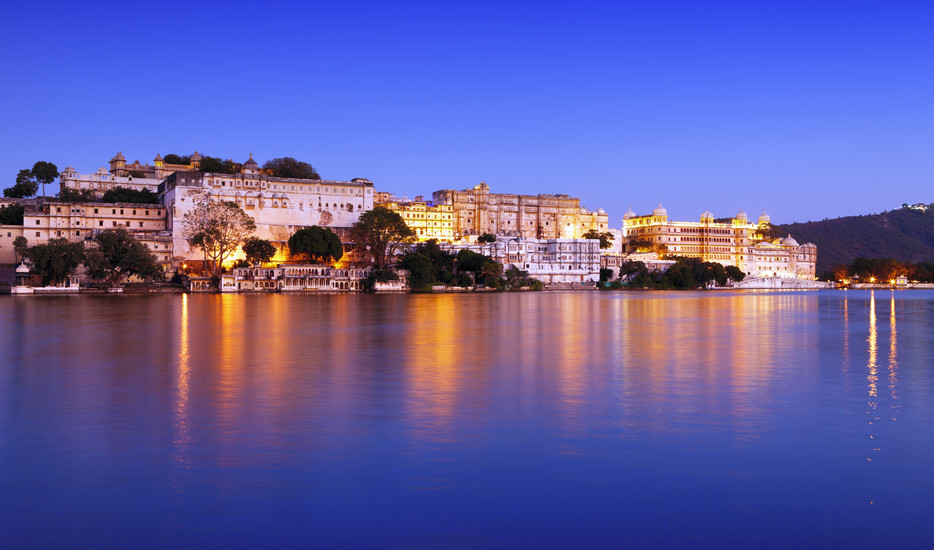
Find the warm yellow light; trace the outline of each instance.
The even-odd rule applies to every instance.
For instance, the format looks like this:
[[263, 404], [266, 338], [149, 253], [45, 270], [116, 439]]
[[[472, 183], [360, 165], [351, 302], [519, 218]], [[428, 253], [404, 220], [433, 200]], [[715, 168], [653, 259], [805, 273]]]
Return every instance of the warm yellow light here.
[[871, 283], [875, 282], [875, 278], [874, 277], [870, 277], [870, 281]]

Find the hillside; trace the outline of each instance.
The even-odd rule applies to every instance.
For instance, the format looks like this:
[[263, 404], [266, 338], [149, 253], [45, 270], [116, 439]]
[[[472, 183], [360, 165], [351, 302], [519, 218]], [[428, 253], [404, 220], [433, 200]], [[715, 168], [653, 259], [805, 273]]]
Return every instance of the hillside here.
[[814, 222], [796, 223], [773, 226], [772, 236], [784, 236], [790, 233], [800, 243], [812, 242], [818, 246], [817, 272], [823, 273], [840, 264], [850, 264], [856, 257], [879, 258], [892, 258], [902, 261], [918, 262], [934, 260], [934, 205], [916, 205], [878, 214], [845, 217]]

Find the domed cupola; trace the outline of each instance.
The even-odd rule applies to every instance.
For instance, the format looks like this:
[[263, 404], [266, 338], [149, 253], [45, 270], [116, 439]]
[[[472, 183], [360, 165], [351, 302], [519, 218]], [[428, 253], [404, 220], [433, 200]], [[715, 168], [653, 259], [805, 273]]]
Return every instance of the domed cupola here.
[[748, 215], [742, 210], [744, 209], [740, 209], [738, 213], [736, 214], [735, 219], [741, 221], [747, 221], [748, 219]]
[[758, 220], [759, 224], [769, 224], [771, 223], [771, 219], [769, 215], [763, 210], [762, 214], [759, 216]]
[[663, 207], [661, 203], [659, 203], [659, 204], [653, 211], [653, 217], [666, 217], [669, 215], [668, 214], [667, 210]]
[[631, 207], [630, 207], [624, 215], [623, 219], [626, 220], [636, 217], [636, 215], [634, 211], [633, 211]]
[[797, 241], [789, 234], [788, 236], [781, 241], [781, 244], [791, 246], [797, 246], [799, 245]]
[[714, 215], [709, 210], [703, 212], [700, 217], [701, 221], [713, 221], [714, 217]]

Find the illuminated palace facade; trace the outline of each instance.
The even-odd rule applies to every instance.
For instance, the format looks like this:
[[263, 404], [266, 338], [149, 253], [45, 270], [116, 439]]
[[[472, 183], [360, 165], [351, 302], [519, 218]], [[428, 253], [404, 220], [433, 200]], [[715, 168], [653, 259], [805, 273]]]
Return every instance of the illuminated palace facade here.
[[167, 210], [167, 226], [173, 235], [175, 256], [180, 259], [197, 260], [203, 256], [198, 248], [190, 245], [183, 235], [184, 216], [203, 201], [231, 201], [241, 206], [246, 213], [253, 218], [257, 227], [255, 237], [269, 240], [280, 247], [299, 229], [315, 225], [333, 228], [346, 228], [352, 226], [362, 213], [373, 208], [374, 198], [373, 182], [359, 177], [350, 181], [317, 180], [281, 178], [262, 173], [251, 155], [238, 174], [227, 174], [177, 171], [165, 178], [158, 187], [159, 196]]
[[452, 242], [455, 238], [453, 206], [446, 204], [435, 205], [431, 202], [422, 200], [420, 196], [412, 200], [405, 199], [389, 196], [384, 193], [377, 193], [378, 197], [375, 206], [381, 206], [399, 214], [405, 222], [407, 226], [415, 232], [418, 242], [434, 239], [445, 242]]
[[671, 256], [690, 257], [737, 267], [752, 277], [776, 277], [806, 279], [812, 280], [816, 278], [817, 247], [810, 243], [800, 245], [790, 235], [783, 239], [769, 239], [770, 216], [763, 212], [756, 223], [751, 223], [743, 210], [730, 219], [715, 219], [712, 213], [705, 211], [698, 222], [669, 221], [667, 210], [661, 204], [649, 215], [636, 215], [631, 209], [625, 214], [623, 222], [623, 235], [631, 245], [641, 243]]
[[438, 205], [449, 205], [453, 212], [454, 239], [488, 233], [500, 236], [546, 239], [575, 239], [592, 229], [603, 232], [608, 230], [608, 216], [602, 209], [592, 212], [580, 206], [580, 199], [561, 194], [524, 195], [491, 193], [488, 184], [480, 183], [472, 188], [459, 191], [446, 189], [433, 192], [433, 204]]

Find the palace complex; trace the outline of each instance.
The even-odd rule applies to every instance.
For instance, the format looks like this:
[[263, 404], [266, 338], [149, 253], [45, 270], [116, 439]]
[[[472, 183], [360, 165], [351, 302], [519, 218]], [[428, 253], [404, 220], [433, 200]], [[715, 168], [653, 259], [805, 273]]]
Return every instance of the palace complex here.
[[[770, 236], [770, 217], [764, 213], [753, 223], [742, 210], [731, 218], [716, 219], [708, 210], [696, 221], [672, 221], [661, 204], [649, 214], [638, 215], [630, 209], [623, 218], [622, 229], [611, 229], [606, 211], [582, 208], [580, 199], [562, 194], [524, 195], [492, 192], [485, 182], [461, 191], [446, 189], [433, 192], [432, 200], [399, 198], [376, 190], [370, 180], [358, 178], [347, 181], [281, 178], [265, 173], [251, 156], [234, 174], [199, 172], [202, 158], [196, 151], [188, 164], [168, 164], [157, 154], [152, 164], [128, 163], [121, 152], [110, 159], [110, 168], [83, 175], [70, 166], [60, 173], [61, 190], [89, 190], [98, 197], [116, 187], [153, 191], [160, 202], [156, 204], [81, 202], [53, 202], [42, 199], [5, 199], [0, 205], [18, 201], [25, 209], [23, 225], [0, 227], [0, 263], [13, 263], [12, 240], [23, 235], [32, 246], [59, 237], [81, 242], [108, 228], [123, 227], [148, 246], [168, 271], [184, 263], [203, 259], [203, 253], [188, 242], [183, 233], [185, 215], [205, 200], [236, 202], [256, 223], [256, 236], [273, 242], [280, 250], [297, 230], [314, 225], [338, 229], [352, 227], [361, 214], [379, 205], [398, 213], [420, 242], [436, 239], [451, 252], [466, 248], [492, 257], [507, 267], [513, 266], [546, 283], [583, 283], [597, 279], [601, 266], [617, 272], [626, 261], [637, 260], [661, 271], [672, 263], [671, 256], [690, 257], [737, 267], [750, 276], [810, 280], [816, 279], [816, 245], [798, 243], [790, 235], [776, 240]], [[275, 273], [281, 288], [344, 288], [345, 272], [291, 271]], [[590, 230], [613, 236], [612, 248], [601, 250], [598, 241], [581, 237]], [[496, 242], [479, 244], [476, 237], [485, 233], [496, 235]], [[244, 289], [253, 283], [239, 282], [237, 288]]]
[[433, 192], [433, 204], [451, 205], [454, 213], [454, 238], [479, 235], [486, 233], [505, 236], [546, 239], [575, 239], [592, 229], [602, 232], [608, 230], [608, 216], [602, 209], [592, 212], [580, 206], [580, 199], [561, 194], [524, 195], [491, 193], [487, 183], [480, 183], [472, 188], [459, 191], [446, 189]]
[[774, 277], [808, 279], [816, 279], [816, 245], [809, 243], [800, 246], [790, 235], [783, 239], [769, 239], [770, 218], [764, 211], [755, 224], [750, 222], [746, 213], [741, 210], [732, 218], [716, 219], [710, 211], [703, 212], [697, 222], [669, 221], [667, 210], [660, 204], [648, 215], [637, 215], [630, 209], [623, 217], [623, 236], [627, 239], [632, 252], [654, 252], [677, 256], [699, 258], [706, 261], [736, 266], [749, 275], [756, 277]]

